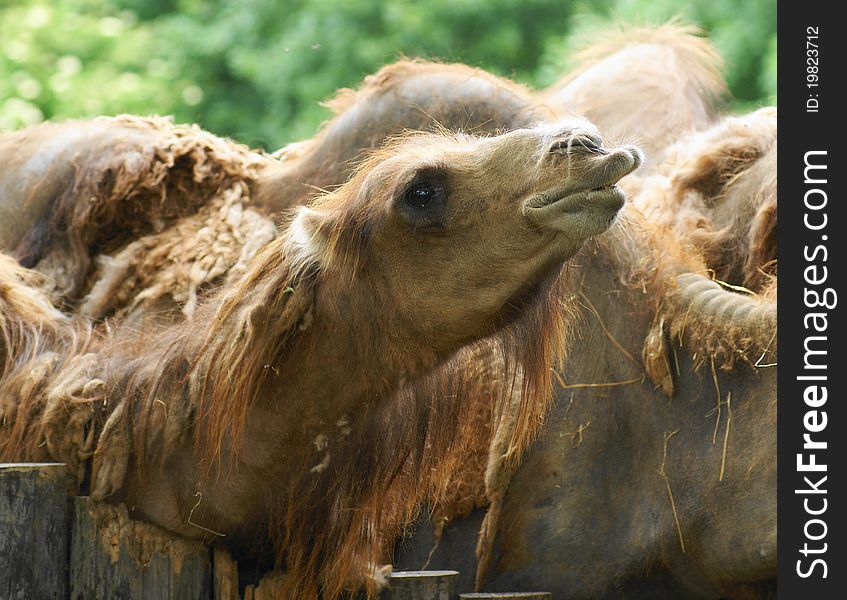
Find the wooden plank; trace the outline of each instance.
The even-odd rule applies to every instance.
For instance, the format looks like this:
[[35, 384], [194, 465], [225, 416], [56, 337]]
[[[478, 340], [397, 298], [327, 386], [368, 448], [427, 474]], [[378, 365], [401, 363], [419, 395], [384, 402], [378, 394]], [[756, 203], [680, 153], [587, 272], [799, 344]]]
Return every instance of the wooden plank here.
[[60, 463], [0, 463], [0, 598], [7, 600], [27, 600], [31, 598], [66, 600], [68, 592], [68, 576], [67, 569], [69, 532], [68, 487], [68, 473], [65, 465]]
[[72, 600], [113, 600], [129, 598], [143, 600], [213, 600], [212, 563], [210, 549], [201, 543], [180, 538], [154, 525], [131, 520], [124, 507], [95, 502], [86, 497], [76, 497], [74, 501], [73, 529], [71, 543], [70, 587]]
[[459, 600], [552, 600], [552, 593], [548, 592], [520, 592], [498, 593], [464, 593], [459, 595]]
[[241, 600], [239, 593], [239, 580], [238, 565], [226, 549], [219, 548], [213, 548], [213, 557], [214, 600]]
[[456, 589], [459, 573], [455, 571], [401, 571], [390, 574], [387, 587], [380, 595], [380, 600], [454, 600], [456, 595]]
[[278, 600], [282, 598], [285, 574], [279, 571], [271, 571], [261, 578], [257, 585], [247, 585], [244, 591], [243, 600]]

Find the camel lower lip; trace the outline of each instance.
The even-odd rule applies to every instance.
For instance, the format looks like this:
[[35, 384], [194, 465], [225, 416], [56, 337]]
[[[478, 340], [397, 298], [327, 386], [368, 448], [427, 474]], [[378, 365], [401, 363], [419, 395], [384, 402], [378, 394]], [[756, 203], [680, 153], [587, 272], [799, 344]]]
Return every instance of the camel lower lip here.
[[562, 194], [549, 193], [536, 196], [525, 202], [523, 212], [529, 221], [544, 229], [569, 233], [572, 237], [585, 239], [605, 231], [613, 221], [615, 216], [625, 203], [625, 195], [617, 185], [588, 189]]
[[526, 205], [526, 209], [548, 209], [566, 212], [574, 212], [583, 210], [596, 203], [607, 205], [614, 210], [620, 209], [623, 205], [625, 198], [622, 191], [614, 185], [585, 189], [574, 192], [570, 192], [560, 196], [546, 194], [538, 196], [529, 200]]

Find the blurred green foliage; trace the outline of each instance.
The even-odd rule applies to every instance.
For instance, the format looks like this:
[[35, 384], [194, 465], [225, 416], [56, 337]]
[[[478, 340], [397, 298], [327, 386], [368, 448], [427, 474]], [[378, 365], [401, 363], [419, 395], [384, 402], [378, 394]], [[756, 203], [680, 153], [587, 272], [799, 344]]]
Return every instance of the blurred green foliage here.
[[776, 86], [776, 0], [566, 0], [250, 0], [0, 0], [0, 131], [22, 127], [45, 119], [120, 113], [169, 114], [255, 146], [274, 148], [293, 140], [309, 137], [329, 112], [318, 104], [341, 86], [356, 86], [363, 76], [403, 55], [466, 62], [535, 86], [547, 86], [567, 70], [576, 44], [586, 33], [616, 23], [659, 23], [677, 15], [704, 28], [727, 62], [727, 77], [738, 111], [774, 101]]

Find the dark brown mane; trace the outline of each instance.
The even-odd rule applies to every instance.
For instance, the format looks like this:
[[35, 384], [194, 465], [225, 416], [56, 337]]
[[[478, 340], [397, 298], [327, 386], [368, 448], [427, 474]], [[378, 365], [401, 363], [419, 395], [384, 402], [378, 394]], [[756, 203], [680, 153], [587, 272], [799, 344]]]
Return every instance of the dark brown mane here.
[[42, 277], [23, 268], [10, 258], [0, 253], [0, 461], [17, 461], [24, 455], [29, 460], [64, 460], [73, 475], [81, 480], [85, 463], [94, 449], [93, 432], [89, 432], [85, 426], [92, 411], [91, 399], [98, 397], [102, 382], [91, 377], [95, 363], [90, 352], [97, 339], [88, 324], [75, 322], [54, 308], [49, 299], [38, 289]]
[[264, 248], [247, 274], [232, 287], [225, 290], [202, 307], [191, 321], [160, 336], [151, 348], [151, 368], [138, 371], [125, 384], [132, 390], [128, 397], [141, 404], [125, 414], [135, 419], [133, 433], [138, 451], [142, 456], [147, 454], [147, 446], [160, 435], [165, 413], [159, 400], [162, 395], [175, 396], [174, 386], [185, 388], [183, 394], [190, 404], [190, 421], [184, 424], [193, 427], [196, 450], [207, 467], [220, 466], [221, 452], [226, 449], [237, 456], [243, 443], [242, 436], [247, 410], [271, 377], [289, 338], [294, 335], [311, 309], [313, 288], [315, 284], [315, 265], [309, 264], [292, 269], [292, 257], [283, 254], [286, 238], [281, 237]]

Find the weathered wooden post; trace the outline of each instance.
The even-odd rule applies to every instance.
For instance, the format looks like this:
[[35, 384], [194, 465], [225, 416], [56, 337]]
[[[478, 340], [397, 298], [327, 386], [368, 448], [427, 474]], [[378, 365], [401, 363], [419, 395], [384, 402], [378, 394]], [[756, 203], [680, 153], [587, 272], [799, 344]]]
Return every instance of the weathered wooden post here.
[[391, 574], [388, 581], [389, 586], [380, 594], [380, 600], [455, 600], [456, 590], [459, 573], [455, 571], [399, 571]]
[[27, 600], [34, 598], [48, 600], [65, 600], [68, 596], [68, 515], [67, 468], [62, 463], [0, 463], [0, 597], [4, 600]]
[[548, 592], [520, 592], [492, 593], [478, 592], [476, 593], [464, 593], [459, 596], [460, 600], [552, 600], [552, 593]]
[[72, 600], [107, 600], [116, 599], [151, 600], [213, 600], [211, 554], [209, 548], [199, 542], [180, 538], [157, 526], [129, 519], [125, 507], [93, 502], [87, 497], [76, 497], [74, 501], [74, 509], [71, 548], [70, 588]]
[[213, 560], [213, 578], [214, 600], [241, 600], [239, 593], [239, 581], [238, 566], [236, 562], [226, 550], [221, 548], [215, 548], [212, 550]]

